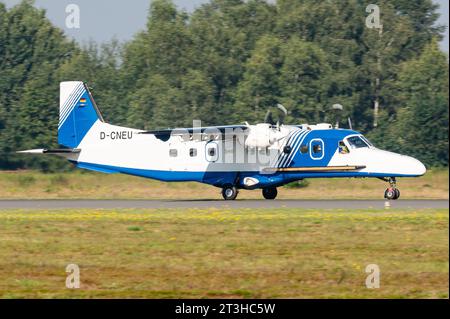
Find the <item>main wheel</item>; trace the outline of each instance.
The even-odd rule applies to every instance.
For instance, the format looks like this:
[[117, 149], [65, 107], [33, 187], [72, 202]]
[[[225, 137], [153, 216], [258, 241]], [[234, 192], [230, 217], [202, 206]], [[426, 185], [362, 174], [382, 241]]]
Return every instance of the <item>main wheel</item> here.
[[390, 187], [391, 188], [386, 189], [384, 196], [386, 199], [391, 200], [395, 200], [399, 198], [400, 196], [400, 191], [398, 189]]
[[265, 199], [270, 200], [274, 200], [277, 196], [277, 188], [273, 187], [268, 187], [270, 188], [264, 188], [262, 189], [262, 193]]
[[238, 194], [238, 191], [236, 187], [232, 186], [227, 186], [222, 189], [222, 195], [225, 200], [235, 200]]

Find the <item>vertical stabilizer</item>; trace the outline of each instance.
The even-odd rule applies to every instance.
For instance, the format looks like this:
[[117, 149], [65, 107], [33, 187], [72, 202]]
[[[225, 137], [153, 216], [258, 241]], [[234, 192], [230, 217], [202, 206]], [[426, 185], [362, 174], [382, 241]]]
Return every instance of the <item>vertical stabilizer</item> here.
[[96, 121], [104, 121], [87, 86], [81, 81], [60, 82], [60, 106], [58, 132], [58, 143], [70, 148], [76, 148], [80, 143], [92, 127]]

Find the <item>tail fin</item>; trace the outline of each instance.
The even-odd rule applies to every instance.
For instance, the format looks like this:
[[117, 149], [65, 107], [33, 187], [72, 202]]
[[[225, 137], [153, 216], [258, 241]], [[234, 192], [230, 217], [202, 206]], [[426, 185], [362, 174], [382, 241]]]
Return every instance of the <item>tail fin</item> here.
[[71, 81], [69, 82], [60, 82], [60, 106], [58, 132], [58, 143], [70, 148], [76, 148], [94, 124], [98, 121], [104, 122], [102, 117], [88, 88], [82, 81]]

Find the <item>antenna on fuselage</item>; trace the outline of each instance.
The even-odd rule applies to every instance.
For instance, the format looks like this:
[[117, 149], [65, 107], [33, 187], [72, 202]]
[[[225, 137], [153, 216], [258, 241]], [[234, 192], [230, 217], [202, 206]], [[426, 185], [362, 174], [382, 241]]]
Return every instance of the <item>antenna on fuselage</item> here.
[[333, 112], [334, 110], [336, 120], [335, 129], [338, 129], [339, 127], [339, 125], [341, 114], [343, 110], [343, 106], [340, 104], [333, 104], [332, 107]]
[[349, 129], [352, 130], [353, 130], [352, 123], [352, 121], [350, 117], [348, 117], [348, 121]]

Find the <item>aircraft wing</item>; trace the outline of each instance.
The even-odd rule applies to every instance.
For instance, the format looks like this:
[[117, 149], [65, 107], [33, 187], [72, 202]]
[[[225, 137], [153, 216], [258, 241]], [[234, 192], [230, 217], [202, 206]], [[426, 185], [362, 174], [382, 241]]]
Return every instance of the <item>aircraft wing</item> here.
[[247, 130], [249, 127], [245, 125], [231, 125], [227, 126], [215, 126], [192, 128], [177, 128], [173, 129], [155, 130], [145, 131], [138, 133], [140, 134], [144, 134], [163, 135], [167, 134], [178, 135], [185, 134], [183, 133], [189, 132], [190, 134], [197, 133], [203, 133], [208, 130], [209, 131], [218, 130], [222, 133], [224, 133], [228, 130], [232, 129], [236, 129]]
[[185, 134], [199, 134], [203, 135], [205, 132], [211, 134], [218, 131], [222, 134], [228, 133], [228, 131], [236, 129], [241, 129], [243, 133], [248, 131], [249, 127], [245, 125], [231, 125], [229, 126], [212, 126], [208, 127], [188, 128], [181, 128], [171, 129], [159, 130], [143, 131], [138, 134], [148, 134], [153, 135], [157, 138], [166, 141], [172, 136], [182, 136]]

